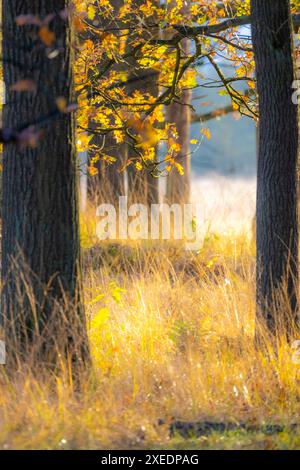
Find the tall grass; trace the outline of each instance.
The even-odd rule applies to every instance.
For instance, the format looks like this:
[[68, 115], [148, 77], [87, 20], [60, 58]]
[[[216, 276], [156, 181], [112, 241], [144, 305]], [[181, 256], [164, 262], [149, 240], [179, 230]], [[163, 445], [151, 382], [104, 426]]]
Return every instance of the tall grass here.
[[[200, 253], [188, 254], [181, 246], [170, 243], [102, 243], [98, 245], [93, 237], [94, 220], [82, 220], [84, 255], [84, 289], [93, 367], [89, 374], [83, 377], [80, 392], [73, 384], [70, 364], [64, 363], [59, 375], [45, 369], [36, 374], [28, 358], [13, 377], [6, 374], [5, 367], [1, 366], [0, 421], [0, 448], [47, 448], [150, 448], [165, 447], [233, 448], [242, 447], [287, 448], [300, 447], [300, 433], [288, 431], [288, 426], [298, 420], [300, 405], [299, 365], [292, 359], [293, 351], [284, 340], [279, 342], [276, 352], [266, 336], [265, 343], [268, 355], [256, 348], [254, 342], [255, 287], [254, 280], [254, 245], [249, 233], [220, 235], [208, 233]], [[250, 424], [260, 426], [270, 423], [287, 426], [286, 430], [273, 437], [262, 435], [213, 435], [186, 441], [178, 437], [170, 438], [169, 426], [174, 419], [193, 421], [207, 420], [212, 421]]]

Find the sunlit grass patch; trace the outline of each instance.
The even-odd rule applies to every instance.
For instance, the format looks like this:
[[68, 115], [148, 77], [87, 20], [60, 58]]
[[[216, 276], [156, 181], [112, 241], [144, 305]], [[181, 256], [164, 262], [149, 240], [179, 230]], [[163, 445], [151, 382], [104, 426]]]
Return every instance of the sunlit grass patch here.
[[[250, 236], [241, 234], [235, 238], [212, 234], [207, 237], [200, 253], [188, 253], [179, 245], [165, 243], [154, 245], [150, 243], [95, 243], [84, 248], [84, 291], [93, 364], [92, 373], [83, 378], [80, 393], [74, 386], [68, 365], [58, 378], [46, 371], [37, 376], [26, 365], [13, 379], [1, 375], [0, 446], [4, 448], [249, 448], [299, 448], [299, 431], [291, 428], [298, 422], [300, 397], [299, 366], [291, 360], [293, 351], [283, 340], [276, 353], [267, 339], [268, 356], [256, 348], [253, 340], [255, 307], [254, 247]], [[190, 422], [199, 421], [247, 423], [259, 431], [253, 432], [241, 429], [216, 432], [194, 438], [171, 435], [170, 429], [174, 419]], [[267, 424], [285, 426], [284, 431], [270, 436], [262, 431]]]

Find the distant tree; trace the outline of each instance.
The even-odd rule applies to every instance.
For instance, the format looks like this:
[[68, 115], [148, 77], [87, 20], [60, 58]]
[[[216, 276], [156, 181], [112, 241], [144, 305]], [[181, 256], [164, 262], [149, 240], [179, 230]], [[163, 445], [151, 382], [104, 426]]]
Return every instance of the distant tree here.
[[[296, 321], [298, 308], [297, 301], [299, 275], [298, 270], [298, 236], [297, 189], [298, 131], [298, 121], [297, 108], [292, 101], [292, 84], [295, 78], [294, 56], [290, 4], [289, 0], [251, 0], [252, 16], [252, 34], [259, 100], [259, 134], [257, 194], [257, 318], [264, 321], [271, 332], [275, 333], [277, 320], [282, 322], [286, 327]], [[286, 284], [288, 314], [281, 312], [282, 318], [276, 318], [276, 290], [284, 289]]]
[[[1, 322], [4, 326], [7, 340], [15, 340], [14, 346], [25, 353], [28, 345], [36, 349], [42, 362], [57, 361], [62, 353], [78, 364], [88, 359], [88, 349], [83, 305], [81, 297], [81, 276], [77, 197], [76, 156], [74, 144], [74, 118], [69, 107], [72, 102], [72, 60], [71, 35], [68, 18], [68, 3], [64, 0], [3, 0], [3, 37], [4, 77], [6, 88], [6, 103], [4, 111], [2, 137], [5, 142], [3, 158], [2, 268]], [[9, 358], [14, 353], [10, 349]]]
[[[100, 158], [92, 166], [97, 170], [97, 174], [93, 175], [88, 175], [87, 186], [89, 197], [98, 201], [110, 203], [117, 205], [119, 196], [125, 196], [125, 171], [118, 171], [124, 164], [126, 156], [126, 145], [118, 145], [111, 134], [105, 135], [95, 133], [90, 141], [90, 145], [88, 155], [90, 161], [89, 166], [96, 154], [102, 153], [111, 157], [116, 161], [109, 163]], [[123, 0], [111, 0], [110, 3], [113, 9], [113, 13], [109, 18], [103, 17], [100, 13], [100, 9], [95, 9], [95, 15], [92, 22], [99, 28], [105, 30], [121, 28], [122, 24], [118, 19], [119, 15], [119, 11], [124, 2]], [[86, 39], [95, 40], [89, 29], [82, 35]], [[103, 60], [97, 64], [100, 72], [107, 57], [103, 57]], [[93, 134], [93, 124], [91, 121], [91, 134]], [[122, 65], [118, 68], [122, 69]]]
[[[172, 204], [175, 203], [184, 204], [190, 202], [191, 170], [190, 139], [191, 113], [191, 109], [192, 93], [190, 89], [184, 89], [181, 94], [179, 102], [174, 102], [169, 106], [167, 108], [167, 121], [174, 123], [178, 134], [178, 142], [180, 146], [180, 150], [176, 160], [181, 165], [183, 170], [182, 175], [177, 171], [172, 171], [169, 175], [167, 181], [167, 191], [166, 198], [168, 202]], [[182, 47], [183, 53], [188, 57], [190, 50], [190, 41], [186, 37], [182, 42]]]
[[[159, 200], [158, 178], [151, 174], [151, 168], [144, 167], [139, 171], [137, 171], [133, 164], [127, 167], [128, 191], [128, 196], [129, 204], [136, 203], [141, 203], [150, 206], [153, 204], [157, 204]], [[149, 70], [146, 74], [144, 70], [140, 70], [134, 73], [133, 79], [135, 76], [136, 80], [131, 86], [128, 86], [128, 93], [138, 90], [143, 93], [149, 92], [154, 98], [158, 93], [158, 86], [157, 77], [153, 75], [153, 71]], [[127, 158], [130, 159], [134, 154], [131, 147], [127, 145]], [[157, 159], [157, 147], [154, 148], [154, 159]], [[139, 74], [143, 78], [139, 81]]]
[[[159, 196], [158, 179], [151, 174], [151, 169], [147, 168], [143, 168], [137, 172], [133, 164], [127, 167], [128, 193], [129, 204], [134, 203], [140, 203], [148, 205], [155, 204], [159, 202]], [[133, 56], [130, 61], [132, 69], [131, 72], [132, 83], [127, 86], [128, 93], [131, 94], [137, 91], [144, 95], [148, 92], [152, 97], [157, 97], [159, 92], [158, 82], [158, 78], [149, 67], [147, 69], [140, 67], [136, 67], [136, 60]], [[152, 32], [146, 27], [141, 35], [141, 39], [146, 42]], [[134, 0], [132, 3], [138, 11], [144, 4], [143, 0]], [[134, 156], [134, 153], [131, 146], [127, 146], [127, 158], [129, 159]], [[156, 13], [148, 16], [147, 20], [151, 23], [156, 23]], [[158, 7], [160, 3], [158, 0], [152, 0], [152, 5]], [[135, 40], [135, 33], [131, 34], [129, 43]], [[154, 160], [157, 160], [157, 147], [154, 148]], [[133, 15], [132, 21], [134, 22], [136, 15]]]

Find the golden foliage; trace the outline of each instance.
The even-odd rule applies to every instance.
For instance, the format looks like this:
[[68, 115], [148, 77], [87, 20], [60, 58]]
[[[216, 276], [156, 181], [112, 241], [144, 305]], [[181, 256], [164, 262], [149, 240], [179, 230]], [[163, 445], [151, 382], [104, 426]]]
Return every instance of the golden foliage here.
[[[79, 27], [77, 43], [78, 52], [75, 69], [77, 91], [79, 103], [78, 116], [79, 132], [84, 133], [91, 127], [104, 135], [111, 133], [117, 144], [126, 141], [139, 164], [135, 165], [138, 170], [147, 163], [148, 156], [160, 141], [168, 141], [168, 150], [166, 158], [161, 160], [161, 164], [168, 160], [168, 167], [175, 167], [181, 173], [180, 165], [176, 165], [176, 157], [181, 149], [175, 137], [176, 129], [173, 129], [173, 137], [169, 138], [172, 125], [166, 121], [164, 106], [168, 106], [174, 99], [180, 99], [183, 90], [194, 88], [197, 84], [198, 77], [197, 60], [206, 56], [214, 59], [216, 51], [226, 56], [236, 65], [235, 76], [241, 79], [248, 78], [249, 89], [255, 90], [255, 83], [252, 79], [254, 66], [252, 54], [249, 50], [242, 51], [235, 47], [235, 38], [232, 29], [220, 35], [220, 39], [197, 36], [191, 39], [192, 45], [190, 54], [185, 53], [182, 47], [183, 37], [177, 34], [176, 26], [184, 23], [187, 27], [207, 23], [212, 25], [221, 21], [228, 16], [231, 8], [228, 2], [224, 0], [224, 7], [220, 9], [220, 1], [185, 3], [181, 0], [170, 2], [163, 6], [153, 0], [148, 0], [142, 3], [126, 0], [118, 12], [109, 0], [98, 2], [90, 0], [75, 0], [76, 9], [74, 23], [84, 24], [84, 32]], [[236, 91], [231, 84], [226, 83], [220, 71], [220, 80], [227, 94], [232, 98], [234, 108], [243, 113], [251, 115], [255, 107], [247, 95]], [[249, 14], [249, 2], [240, 2], [236, 1], [236, 15]], [[208, 130], [202, 129], [203, 135], [210, 139]], [[227, 42], [222, 41], [225, 33]]]

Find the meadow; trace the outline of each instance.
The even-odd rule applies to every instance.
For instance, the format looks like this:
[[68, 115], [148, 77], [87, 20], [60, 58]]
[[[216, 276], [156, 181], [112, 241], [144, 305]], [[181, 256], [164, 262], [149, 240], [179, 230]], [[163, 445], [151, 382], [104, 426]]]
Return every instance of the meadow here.
[[[278, 337], [276, 352], [272, 341], [266, 335], [264, 348], [256, 349], [254, 339], [255, 307], [255, 245], [250, 222], [247, 229], [207, 230], [200, 252], [189, 253], [177, 242], [100, 242], [96, 239], [94, 210], [90, 208], [81, 218], [85, 302], [93, 365], [92, 370], [81, 377], [80, 392], [74, 384], [70, 364], [62, 362], [62, 372], [55, 374], [45, 368], [36, 372], [29, 359], [12, 378], [1, 369], [0, 420], [0, 447], [4, 449], [137, 449], [291, 449], [300, 447], [298, 420], [300, 408], [300, 370], [294, 357], [295, 353], [283, 338]], [[223, 205], [219, 214], [227, 213]], [[248, 198], [241, 206], [249, 204]]]

